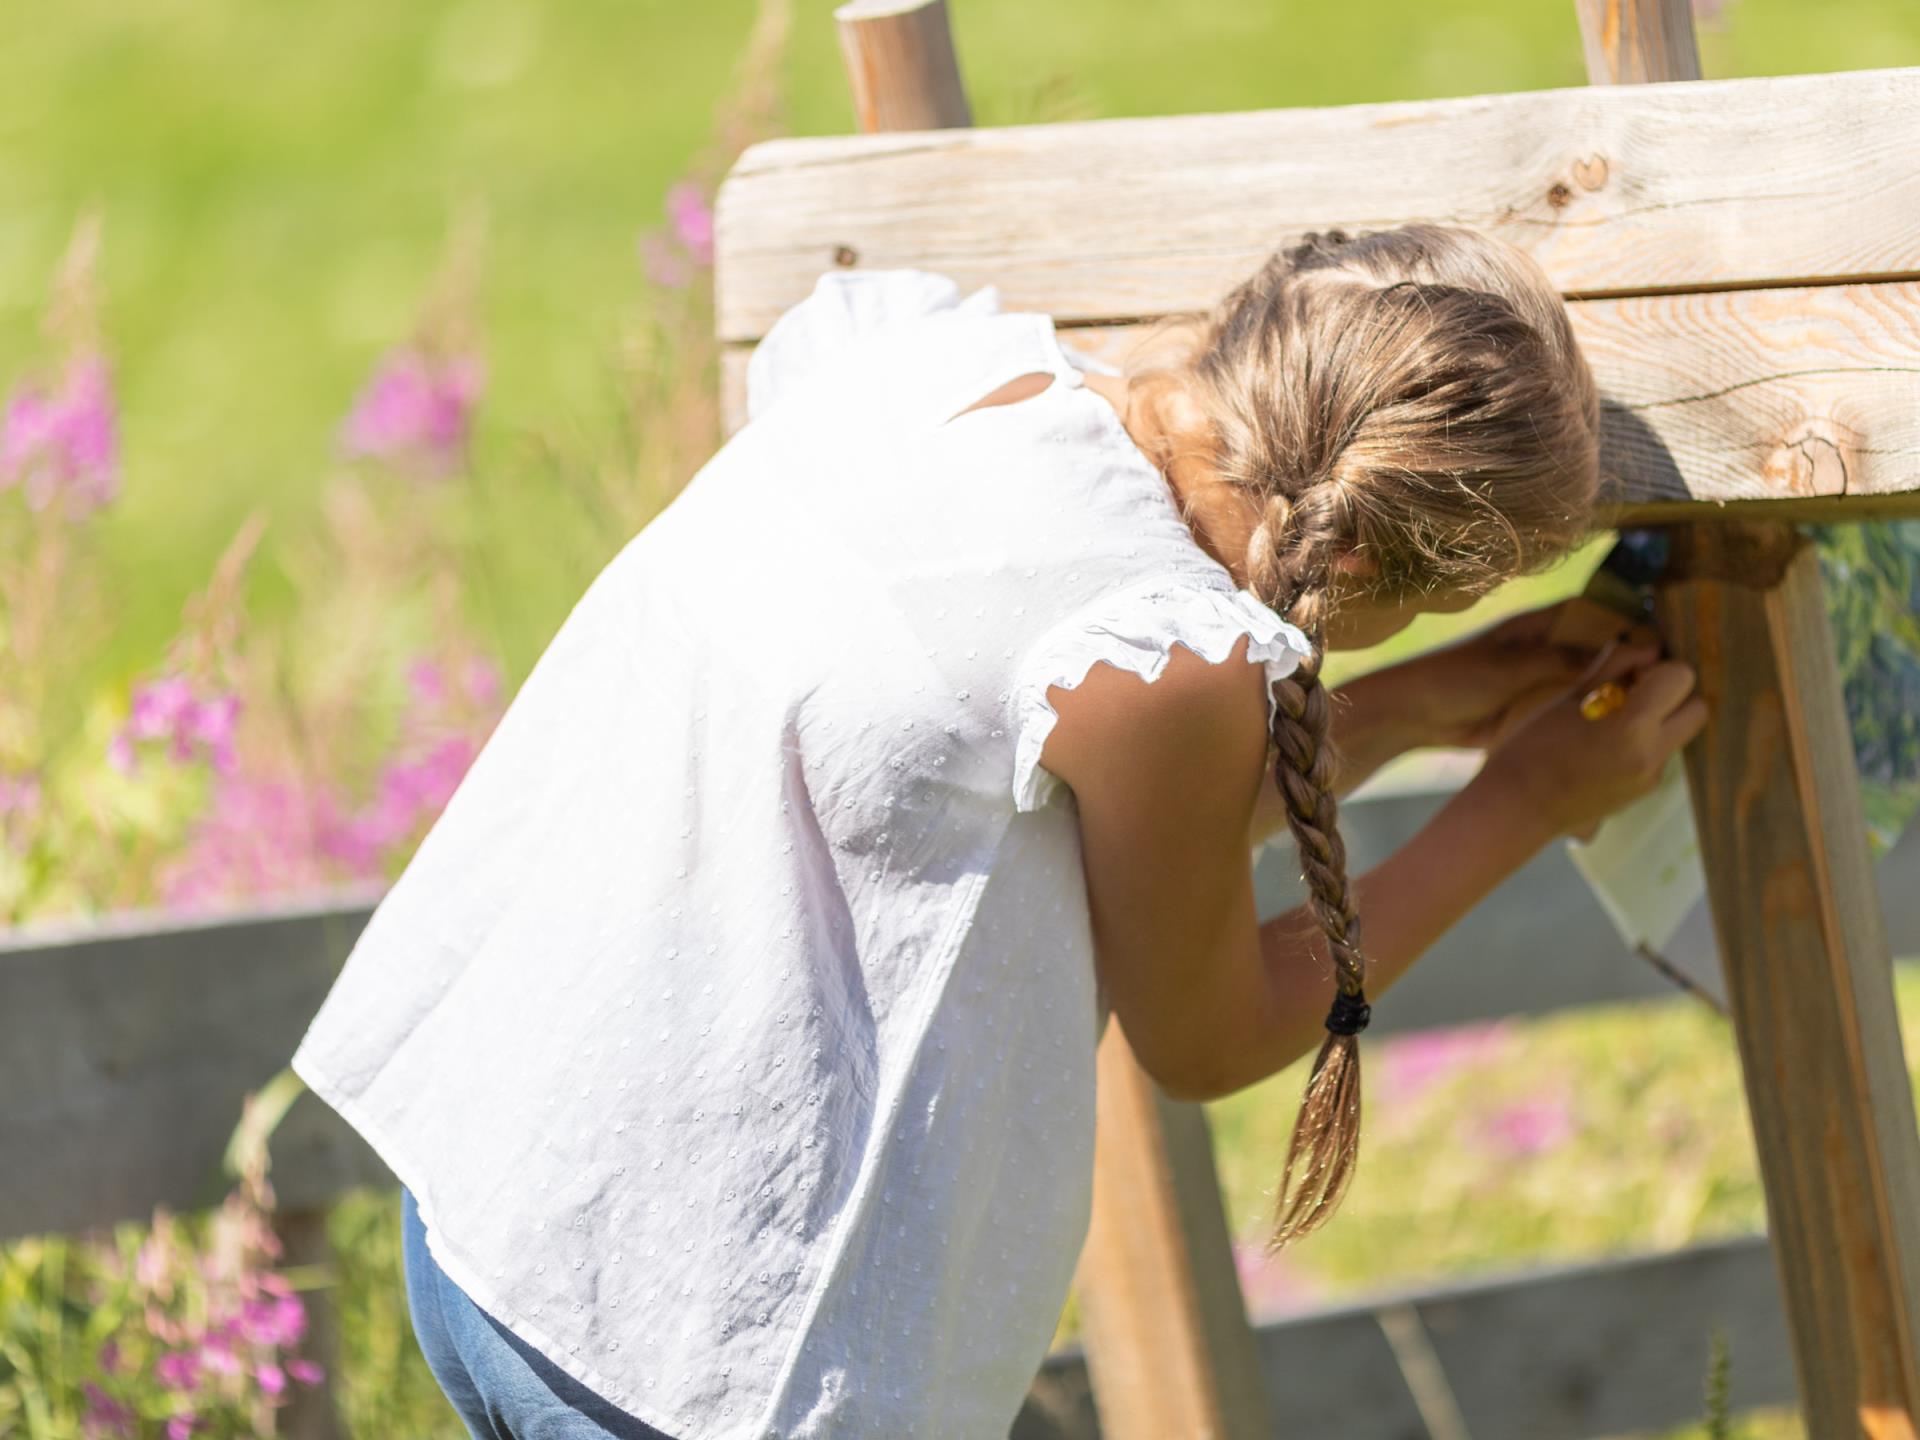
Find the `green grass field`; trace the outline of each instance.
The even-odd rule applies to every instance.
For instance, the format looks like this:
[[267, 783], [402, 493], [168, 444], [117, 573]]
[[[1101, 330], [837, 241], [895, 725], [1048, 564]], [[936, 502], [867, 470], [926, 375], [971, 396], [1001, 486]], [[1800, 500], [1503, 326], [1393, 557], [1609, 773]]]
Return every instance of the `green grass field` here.
[[[481, 463], [514, 467], [532, 434], [595, 444], [619, 409], [614, 366], [619, 317], [638, 291], [637, 232], [660, 221], [663, 192], [698, 144], [753, 13], [748, 0], [537, 5], [530, 0], [448, 0], [291, 6], [260, 0], [69, 0], [52, 8], [8, 0], [0, 69], [0, 382], [32, 359], [44, 285], [80, 207], [97, 201], [105, 218], [106, 323], [124, 405], [125, 491], [106, 528], [127, 591], [138, 594], [101, 665], [118, 675], [147, 657], [248, 507], [267, 505], [277, 534], [300, 529], [325, 482], [333, 427], [379, 350], [398, 339], [439, 254], [453, 206], [479, 199], [490, 215], [483, 308], [490, 384], [481, 419]], [[957, 0], [952, 8], [961, 62], [981, 123], [1347, 102], [1579, 84], [1582, 78], [1572, 4], [1508, 0], [1370, 0], [1353, 6], [1189, 0], [1174, 11], [1137, 0]], [[1900, 0], [1735, 0], [1702, 30], [1707, 72], [1714, 76], [1920, 63], [1920, 11]], [[790, 127], [798, 133], [846, 132], [852, 124], [827, 2], [803, 0], [796, 13], [788, 86]], [[513, 566], [521, 602], [503, 639], [512, 676], [523, 674], [572, 599], [576, 578]], [[251, 581], [260, 614], [290, 604], [290, 589], [268, 564]]]

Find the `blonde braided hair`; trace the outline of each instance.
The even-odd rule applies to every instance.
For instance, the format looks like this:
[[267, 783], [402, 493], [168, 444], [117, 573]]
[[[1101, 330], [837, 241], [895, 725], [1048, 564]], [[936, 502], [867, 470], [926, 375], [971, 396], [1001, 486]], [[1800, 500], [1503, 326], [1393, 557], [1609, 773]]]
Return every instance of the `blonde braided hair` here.
[[1274, 687], [1273, 770], [1335, 974], [1336, 997], [1289, 1146], [1267, 1247], [1270, 1253], [1319, 1227], [1339, 1205], [1357, 1160], [1361, 1099], [1357, 1033], [1367, 1024], [1366, 965], [1337, 817], [1331, 700], [1320, 679], [1326, 623], [1335, 603], [1335, 562], [1345, 553], [1373, 560], [1368, 597], [1402, 600], [1439, 590], [1483, 589], [1556, 560], [1589, 533], [1598, 486], [1599, 395], [1557, 290], [1530, 256], [1463, 226], [1411, 225], [1353, 236], [1334, 229], [1277, 252], [1211, 310], [1167, 317], [1161, 324], [1193, 338], [1177, 360], [1154, 363], [1151, 343], [1135, 349], [1126, 378], [1152, 408], [1165, 387], [1178, 387], [1203, 416], [1202, 430], [1168, 440], [1168, 463], [1199, 463], [1204, 483], [1234, 486], [1259, 507], [1245, 559], [1249, 589], [1305, 633], [1313, 653]]

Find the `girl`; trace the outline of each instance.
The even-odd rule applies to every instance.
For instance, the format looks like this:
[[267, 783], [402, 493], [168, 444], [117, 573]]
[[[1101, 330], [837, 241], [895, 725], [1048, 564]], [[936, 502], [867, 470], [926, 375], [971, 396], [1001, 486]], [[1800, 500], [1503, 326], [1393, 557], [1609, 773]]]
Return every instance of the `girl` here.
[[[1596, 391], [1557, 293], [1530, 258], [1471, 230], [1417, 225], [1353, 238], [1330, 231], [1275, 255], [1208, 313], [1177, 317], [1121, 374], [1063, 346], [1050, 320], [926, 271], [833, 271], [773, 326], [749, 364], [749, 421], [589, 586], [362, 936], [294, 1059], [295, 1069], [375, 1147], [401, 1181], [412, 1318], [435, 1373], [476, 1436], [1005, 1437], [1055, 1327], [1089, 1218], [1096, 1045], [1112, 1013], [1142, 1064], [1172, 1095], [1203, 1100], [1258, 1082], [1324, 1040], [1281, 1180], [1276, 1244], [1322, 1223], [1350, 1175], [1360, 1115], [1356, 1037], [1376, 999], [1444, 929], [1552, 837], [1583, 828], [1644, 790], [1705, 718], [1688, 670], [1640, 644], [1574, 651], [1549, 641], [1550, 611], [1329, 693], [1317, 680], [1326, 649], [1366, 645], [1562, 555], [1587, 532], [1598, 479]], [[1350, 882], [1333, 797], [1409, 746], [1488, 744], [1481, 772], [1401, 854]], [[1258, 924], [1248, 854], [1285, 822], [1298, 843], [1311, 902]], [[1616, 714], [1583, 719], [1579, 693], [1608, 678], [1631, 687]]]

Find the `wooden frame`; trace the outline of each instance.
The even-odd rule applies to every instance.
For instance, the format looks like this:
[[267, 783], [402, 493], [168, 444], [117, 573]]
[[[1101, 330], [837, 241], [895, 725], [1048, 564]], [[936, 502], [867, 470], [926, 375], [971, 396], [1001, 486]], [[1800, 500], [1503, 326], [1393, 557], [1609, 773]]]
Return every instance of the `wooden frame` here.
[[[1702, 83], [1687, 0], [1577, 0], [1591, 88], [1456, 100], [972, 130], [941, 4], [862, 2], [836, 11], [864, 135], [765, 141], [742, 154], [719, 191], [716, 282], [728, 424], [739, 424], [746, 353], [768, 324], [832, 265], [919, 266], [998, 288], [1007, 307], [1049, 311], [1077, 345], [1119, 353], [1136, 323], [1206, 303], [1299, 232], [1428, 218], [1473, 222], [1528, 248], [1564, 292], [1608, 402], [1603, 447], [1612, 520], [1702, 526], [1675, 549], [1696, 561], [1662, 590], [1661, 614], [1670, 647], [1695, 662], [1716, 715], [1687, 758], [1811, 1434], [1915, 1440], [1920, 1388], [1920, 1148], [1892, 1002], [1891, 977], [1815, 561], [1804, 553], [1771, 575], [1711, 564], [1731, 519], [1762, 549], [1791, 550], [1787, 521], [1920, 514], [1920, 168], [1920, 69]], [[1095, 1218], [1076, 1282], [1090, 1320], [1090, 1366], [1108, 1435], [1253, 1436], [1275, 1431], [1236, 1297], [1229, 1296], [1211, 1161], [1202, 1112], [1156, 1095], [1114, 1026], [1103, 1049]]]

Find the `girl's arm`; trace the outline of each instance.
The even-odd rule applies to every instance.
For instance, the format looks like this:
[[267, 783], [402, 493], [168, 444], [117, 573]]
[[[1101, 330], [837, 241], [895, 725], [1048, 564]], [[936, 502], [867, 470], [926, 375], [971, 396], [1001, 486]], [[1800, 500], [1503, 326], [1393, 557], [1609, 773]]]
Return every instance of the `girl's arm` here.
[[[1075, 792], [1099, 976], [1135, 1054], [1158, 1083], [1176, 1098], [1203, 1100], [1229, 1094], [1280, 1070], [1319, 1043], [1334, 985], [1322, 942], [1303, 909], [1259, 924], [1244, 841], [1266, 762], [1266, 698], [1261, 667], [1244, 662], [1244, 646], [1216, 666], [1178, 647], [1156, 682], [1097, 665], [1077, 689], [1049, 692], [1060, 717], [1041, 758]], [[1627, 706], [1601, 722], [1584, 720], [1574, 695], [1538, 711], [1410, 844], [1356, 882], [1370, 1001], [1391, 985], [1446, 929], [1554, 836], [1578, 829], [1652, 788], [1667, 757], [1705, 722], [1689, 668], [1635, 647], [1619, 650], [1593, 679], [1637, 673]]]
[[[1576, 683], [1595, 660], [1597, 651], [1619, 633], [1644, 645], [1658, 640], [1645, 626], [1631, 626], [1583, 601], [1563, 601], [1506, 619], [1452, 645], [1361, 676], [1331, 689], [1333, 741], [1339, 764], [1334, 794], [1346, 796], [1383, 765], [1410, 750], [1434, 746], [1490, 748], [1532, 710]], [[1253, 846], [1278, 837], [1285, 826], [1284, 807], [1275, 781], [1268, 777], [1256, 808], [1249, 838]], [[1556, 643], [1560, 634], [1578, 635], [1583, 644]], [[1563, 624], [1570, 606], [1580, 611]]]

